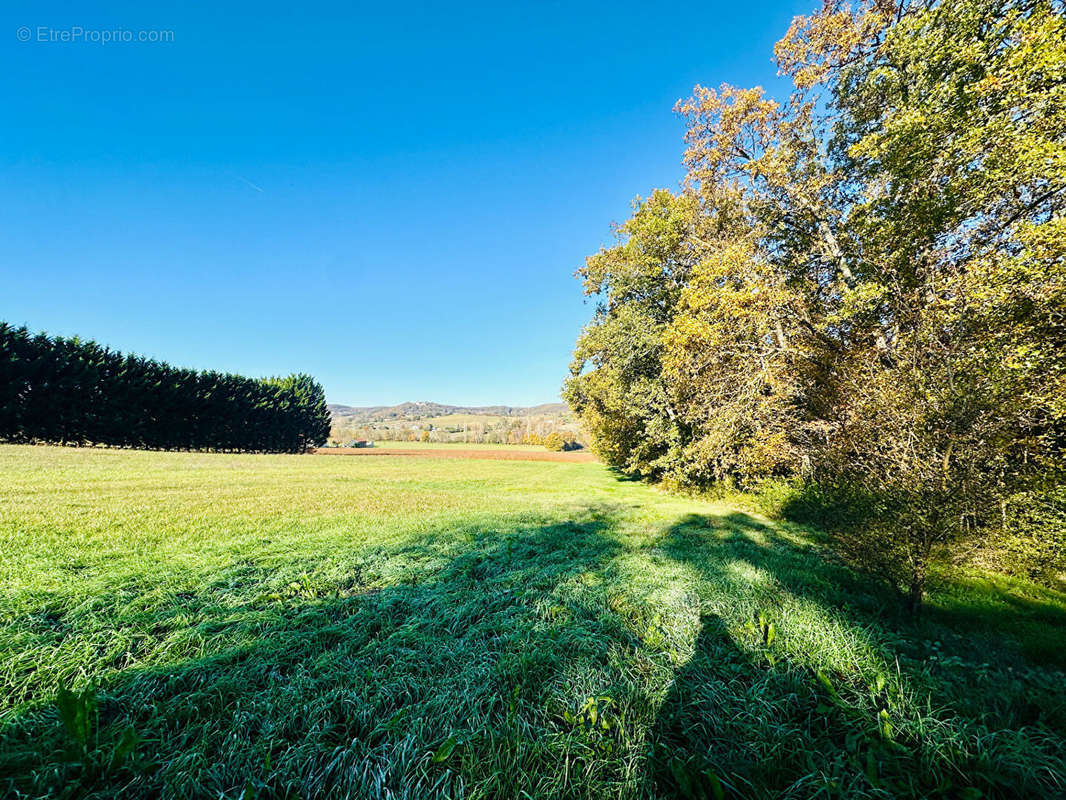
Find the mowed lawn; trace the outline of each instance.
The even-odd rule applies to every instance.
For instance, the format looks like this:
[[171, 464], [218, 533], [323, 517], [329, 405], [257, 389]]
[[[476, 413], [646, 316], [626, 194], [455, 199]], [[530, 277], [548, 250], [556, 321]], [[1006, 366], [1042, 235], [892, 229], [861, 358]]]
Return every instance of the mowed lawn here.
[[891, 598], [825, 557], [812, 534], [722, 505], [672, 497], [594, 464], [441, 459], [218, 455], [2, 446], [0, 458], [0, 797], [470, 797], [1055, 797], [1066, 793], [1066, 597], [1025, 583], [970, 575], [940, 584], [919, 624], [897, 616]]

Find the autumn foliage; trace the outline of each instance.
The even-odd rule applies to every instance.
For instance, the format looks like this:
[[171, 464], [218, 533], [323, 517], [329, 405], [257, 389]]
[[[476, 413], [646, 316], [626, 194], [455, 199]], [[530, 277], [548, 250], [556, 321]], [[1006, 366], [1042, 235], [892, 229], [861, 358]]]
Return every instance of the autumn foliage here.
[[1049, 2], [968, 0], [958, 3], [827, 3], [813, 15], [797, 18], [775, 49], [776, 62], [795, 87], [787, 99], [770, 98], [760, 89], [700, 87], [676, 108], [686, 121], [685, 180], [679, 192], [658, 190], [635, 204], [633, 216], [619, 227], [617, 244], [590, 257], [580, 273], [586, 293], [601, 298], [597, 313], [578, 341], [565, 397], [581, 417], [601, 458], [626, 471], [691, 486], [726, 481], [750, 487], [769, 477], [797, 481], [837, 511], [825, 520], [844, 554], [893, 582], [913, 609], [920, 605], [930, 560], [968, 543], [987, 543], [1006, 530], [1060, 543], [1043, 556], [1062, 559], [1066, 422], [1066, 31], [1061, 9]]

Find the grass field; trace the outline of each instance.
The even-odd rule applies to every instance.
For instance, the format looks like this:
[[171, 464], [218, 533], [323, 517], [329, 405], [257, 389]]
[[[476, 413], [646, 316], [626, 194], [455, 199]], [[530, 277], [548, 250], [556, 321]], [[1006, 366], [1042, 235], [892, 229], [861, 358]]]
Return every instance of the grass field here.
[[618, 479], [601, 465], [477, 460], [180, 454], [3, 446], [0, 454], [0, 797], [525, 797], [1055, 797], [1066, 793], [1065, 597], [1035, 586], [974, 575], [942, 580], [919, 624], [897, 617], [891, 599], [825, 557], [807, 531], [773, 524], [728, 506], [670, 497], [642, 484]]
[[422, 450], [426, 449], [453, 450], [498, 450], [515, 451], [544, 452], [545, 448], [541, 445], [506, 444], [496, 443], [435, 442], [405, 441], [377, 440], [374, 447], [385, 449], [413, 449]]

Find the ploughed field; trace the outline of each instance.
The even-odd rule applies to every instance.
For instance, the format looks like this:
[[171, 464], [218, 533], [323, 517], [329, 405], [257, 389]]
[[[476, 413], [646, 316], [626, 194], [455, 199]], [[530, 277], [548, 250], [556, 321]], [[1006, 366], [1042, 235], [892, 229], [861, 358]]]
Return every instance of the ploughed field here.
[[740, 797], [1061, 796], [1066, 790], [1066, 597], [1029, 584], [970, 573], [941, 576], [918, 623], [897, 616], [892, 598], [826, 557], [812, 532], [771, 522], [727, 505], [669, 496], [591, 463], [459, 459], [225, 455], [4, 446], [0, 448], [0, 797]]

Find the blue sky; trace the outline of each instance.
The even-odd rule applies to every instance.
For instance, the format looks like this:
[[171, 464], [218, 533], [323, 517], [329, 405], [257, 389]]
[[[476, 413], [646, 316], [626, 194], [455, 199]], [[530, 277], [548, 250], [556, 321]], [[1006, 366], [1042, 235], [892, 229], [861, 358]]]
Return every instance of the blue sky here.
[[[778, 86], [770, 50], [795, 14], [811, 11], [814, 2], [632, 3], [196, 4], [5, 3], [0, 15], [0, 319], [57, 334], [75, 334], [181, 365], [263, 375], [307, 371], [322, 380], [330, 401], [358, 405], [424, 400], [464, 404], [531, 404], [557, 400], [575, 338], [592, 311], [573, 275], [587, 254], [610, 242], [610, 223], [625, 219], [634, 196], [678, 184], [683, 130], [671, 107], [697, 83]], [[84, 41], [107, 31], [173, 31], [169, 43]], [[80, 41], [47, 41], [81, 27]]]

